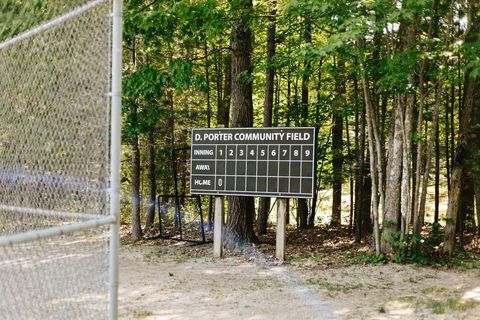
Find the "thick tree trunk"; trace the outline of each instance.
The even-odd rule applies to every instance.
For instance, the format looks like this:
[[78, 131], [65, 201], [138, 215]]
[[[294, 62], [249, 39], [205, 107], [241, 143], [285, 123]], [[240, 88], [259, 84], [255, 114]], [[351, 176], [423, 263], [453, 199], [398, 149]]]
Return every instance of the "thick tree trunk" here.
[[[275, 69], [272, 64], [275, 53], [275, 41], [276, 25], [275, 21], [276, 13], [276, 0], [271, 0], [272, 9], [270, 13], [270, 19], [267, 31], [267, 56], [266, 60], [267, 64], [266, 77], [266, 83], [264, 107], [263, 120], [263, 127], [272, 127], [273, 107], [274, 93]], [[257, 221], [257, 234], [262, 235], [267, 233], [267, 228], [268, 216], [270, 208], [270, 198], [262, 197], [259, 199]]]
[[[231, 39], [232, 59], [232, 68], [231, 72], [232, 82], [232, 123], [233, 127], [253, 127], [252, 79], [251, 81], [252, 65], [251, 61], [252, 47], [252, 35], [250, 27], [250, 20], [252, 16], [253, 5], [251, 0], [234, 0], [230, 2], [232, 11], [236, 13], [236, 19], [233, 21]], [[225, 245], [230, 248], [240, 248], [249, 242], [255, 240], [253, 229], [254, 201], [253, 197], [229, 197], [229, 205], [226, 226], [226, 241]]]
[[[223, 74], [225, 76], [223, 88], [223, 94], [220, 94], [220, 101], [217, 101], [217, 125], [223, 125], [225, 128], [229, 127], [230, 117], [231, 93], [232, 80], [231, 71], [232, 58], [231, 54], [227, 54], [224, 58], [223, 64], [224, 70]], [[221, 88], [217, 89], [221, 91]]]
[[156, 129], [152, 128], [149, 133], [147, 139], [147, 151], [148, 163], [147, 167], [148, 175], [148, 184], [149, 188], [148, 203], [147, 216], [145, 225], [145, 229], [149, 228], [153, 225], [155, 217], [156, 191], [156, 184], [155, 161], [155, 130]]

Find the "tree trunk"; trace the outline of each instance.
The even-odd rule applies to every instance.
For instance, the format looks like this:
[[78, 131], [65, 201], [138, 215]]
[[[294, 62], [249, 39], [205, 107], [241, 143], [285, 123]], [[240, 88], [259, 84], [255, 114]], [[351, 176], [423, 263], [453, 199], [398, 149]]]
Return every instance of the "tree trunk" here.
[[[440, 144], [439, 127], [437, 124], [435, 132], [435, 185], [434, 214], [434, 218], [433, 231], [434, 235], [437, 235], [439, 230], [438, 226], [439, 220], [439, 210], [440, 188], [440, 156], [441, 158], [440, 149]], [[448, 151], [446, 154], [448, 155]]]
[[148, 203], [147, 216], [145, 225], [145, 229], [149, 228], [153, 225], [155, 217], [156, 193], [156, 185], [155, 162], [155, 129], [151, 128], [147, 138], [147, 151], [148, 163], [147, 168], [148, 174], [148, 182], [149, 188]]
[[140, 152], [138, 140], [138, 136], [134, 137], [131, 143], [132, 153], [132, 239], [134, 242], [138, 241], [142, 239], [142, 232], [140, 218]]
[[425, 214], [426, 199], [428, 184], [430, 170], [431, 164], [431, 158], [433, 151], [434, 143], [439, 140], [434, 138], [438, 129], [438, 122], [443, 86], [443, 76], [440, 75], [440, 78], [437, 83], [435, 90], [435, 104], [431, 135], [429, 140], [425, 157], [425, 165], [422, 186], [422, 193], [421, 193], [419, 209], [417, 219], [414, 219], [414, 232], [419, 235], [421, 231], [424, 224]]
[[393, 239], [392, 237], [393, 233], [399, 230], [398, 221], [400, 210], [400, 198], [402, 182], [403, 146], [403, 119], [402, 115], [404, 107], [401, 97], [397, 97], [394, 115], [393, 131], [394, 130], [393, 138], [390, 142], [390, 150], [387, 165], [387, 170], [388, 174], [386, 178], [385, 204], [385, 208], [382, 235], [382, 252], [388, 254], [390, 253]]
[[[317, 160], [316, 159], [317, 164], [320, 157], [320, 148], [322, 148], [318, 145], [318, 141], [320, 134], [321, 123], [320, 120], [320, 106], [321, 102], [322, 80], [322, 71], [323, 59], [320, 59], [318, 69], [317, 89], [316, 87], [317, 97], [315, 109], [316, 143], [316, 154]], [[321, 179], [321, 170], [316, 170], [314, 177], [314, 192], [312, 200], [311, 210], [308, 219], [308, 226], [313, 228], [315, 223], [315, 219], [317, 206], [317, 202], [318, 192], [320, 188]]]
[[[231, 87], [232, 93], [232, 123], [233, 127], [253, 127], [252, 78], [252, 65], [251, 61], [252, 49], [252, 35], [250, 26], [253, 10], [252, 0], [233, 0], [231, 3], [231, 9], [236, 15], [232, 25], [231, 41], [232, 57], [232, 74], [231, 72], [232, 83]], [[241, 248], [247, 243], [256, 239], [253, 230], [254, 200], [252, 197], [229, 197], [229, 202], [228, 215], [226, 225], [226, 241], [225, 245], [230, 248]]]
[[476, 181], [479, 179], [474, 179], [475, 197], [475, 208], [477, 220], [477, 233], [480, 237], [480, 185], [479, 181]]
[[[415, 99], [414, 94], [406, 90], [403, 92], [395, 95], [395, 101], [393, 117], [392, 138], [390, 142], [390, 151], [387, 164], [387, 170], [388, 174], [386, 182], [385, 199], [385, 206], [382, 236], [382, 252], [388, 255], [392, 253], [393, 236], [395, 232], [401, 231], [401, 239], [406, 232], [409, 219], [411, 203], [411, 192], [410, 188], [411, 172], [411, 132], [413, 113], [413, 106]], [[418, 13], [415, 13], [412, 21], [405, 20], [400, 23], [399, 32], [399, 36], [398, 51], [409, 50], [414, 48], [416, 40], [420, 18]], [[414, 70], [411, 70], [408, 80], [408, 85], [415, 88], [415, 79]]]
[[[132, 202], [132, 230], [132, 240], [135, 242], [142, 239], [142, 232], [140, 218], [140, 176], [141, 172], [140, 167], [140, 160], [139, 139], [138, 134], [135, 130], [131, 139], [131, 145], [132, 153], [131, 157], [132, 165], [132, 182], [131, 180], [132, 188], [131, 194]], [[135, 105], [130, 111], [130, 115], [132, 123], [132, 127], [136, 128], [138, 125], [138, 111]], [[132, 43], [131, 54], [131, 62], [135, 69], [136, 65], [136, 41], [134, 36]]]
[[472, 220], [474, 220], [474, 190], [472, 172], [470, 168], [467, 167], [463, 170], [460, 196], [459, 203], [459, 207], [457, 229], [459, 240], [460, 249], [463, 249], [464, 245], [464, 232], [468, 230], [469, 231], [473, 231], [472, 227]]
[[[272, 127], [273, 107], [274, 92], [275, 70], [273, 63], [273, 58], [275, 54], [275, 39], [276, 25], [275, 21], [276, 13], [276, 0], [271, 0], [272, 9], [270, 13], [269, 23], [267, 31], [267, 56], [266, 60], [267, 64], [266, 77], [266, 83], [264, 107], [263, 120], [263, 127]], [[270, 198], [262, 197], [259, 200], [257, 222], [257, 234], [262, 235], [267, 233], [267, 228], [268, 216], [270, 208]]]
[[[362, 235], [362, 211], [363, 193], [364, 171], [365, 137], [364, 108], [361, 109], [362, 115], [361, 119], [359, 116], [360, 111], [357, 102], [355, 110], [355, 150], [356, 154], [355, 187], [354, 218], [355, 238], [355, 243], [361, 243]], [[358, 101], [358, 82], [355, 76], [354, 81], [354, 88], [356, 99]]]
[[346, 91], [345, 87], [344, 70], [345, 65], [344, 61], [339, 58], [337, 64], [335, 79], [335, 84], [336, 98], [334, 104], [333, 115], [332, 138], [332, 187], [333, 191], [332, 202], [332, 213], [331, 226], [338, 227], [341, 225], [341, 211], [342, 189], [343, 165], [343, 123], [342, 110], [345, 104], [345, 95]]
[[[304, 63], [304, 67], [302, 79], [301, 97], [300, 120], [301, 125], [303, 126], [307, 125], [308, 114], [309, 104], [309, 89], [310, 67], [310, 63], [305, 57]], [[308, 228], [308, 208], [307, 199], [300, 198], [297, 202], [297, 216], [299, 220], [299, 228], [302, 229]], [[304, 24], [304, 39], [307, 44], [311, 44], [312, 40], [312, 36], [311, 32], [312, 30], [310, 18], [306, 17]]]
[[381, 141], [378, 129], [378, 119], [372, 103], [368, 79], [364, 73], [362, 73], [362, 87], [364, 96], [364, 100], [368, 132], [368, 150], [370, 158], [371, 190], [372, 198], [371, 202], [375, 250], [378, 256], [381, 252], [381, 245], [379, 224], [380, 210], [383, 206], [384, 199], [383, 182], [384, 171], [383, 170], [383, 152], [381, 146]]
[[[457, 149], [452, 171], [451, 184], [446, 219], [447, 223], [445, 228], [445, 232], [443, 252], [449, 255], [453, 254], [456, 240], [456, 229], [460, 196], [461, 188], [461, 179], [463, 170], [468, 156], [467, 143], [469, 140], [474, 141], [478, 141], [478, 137], [474, 135], [471, 136], [472, 118], [476, 119], [480, 109], [480, 79], [472, 75], [474, 69], [470, 68], [466, 70], [464, 91], [463, 108], [462, 116], [460, 120], [459, 135], [459, 140], [457, 144]], [[465, 46], [472, 46], [479, 41], [480, 25], [480, 18], [478, 15], [480, 8], [480, 4], [475, 0], [468, 0], [468, 24], [467, 31], [465, 35]]]
[[217, 104], [217, 124], [222, 125], [226, 128], [229, 127], [230, 117], [231, 93], [232, 79], [231, 70], [232, 58], [231, 54], [227, 54], [224, 58], [223, 64], [224, 68], [224, 72], [223, 72], [225, 76], [223, 88], [223, 94], [222, 98]]

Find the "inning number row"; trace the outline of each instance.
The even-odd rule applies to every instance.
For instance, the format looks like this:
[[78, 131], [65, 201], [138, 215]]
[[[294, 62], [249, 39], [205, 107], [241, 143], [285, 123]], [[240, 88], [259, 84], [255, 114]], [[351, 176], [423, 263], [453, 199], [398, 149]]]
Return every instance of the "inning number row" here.
[[304, 146], [298, 145], [287, 145], [283, 146], [275, 145], [219, 145], [216, 149], [216, 159], [247, 160], [295, 160], [293, 161], [309, 160], [313, 160], [313, 146], [309, 145]]

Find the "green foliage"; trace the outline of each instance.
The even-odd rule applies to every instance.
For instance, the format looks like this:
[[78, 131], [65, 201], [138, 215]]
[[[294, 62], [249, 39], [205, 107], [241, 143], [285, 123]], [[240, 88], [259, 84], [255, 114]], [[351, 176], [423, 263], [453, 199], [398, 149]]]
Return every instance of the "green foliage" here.
[[435, 300], [429, 300], [427, 303], [427, 307], [431, 309], [434, 314], [444, 314], [445, 312], [445, 306], [441, 301]]
[[123, 87], [124, 101], [123, 106], [124, 122], [123, 131], [124, 137], [128, 140], [139, 134], [145, 133], [157, 122], [160, 117], [165, 116], [167, 110], [161, 107], [161, 99], [164, 87], [168, 81], [168, 75], [160, 72], [149, 66], [140, 66], [136, 71], [124, 77], [123, 82]]
[[391, 248], [394, 253], [393, 260], [398, 263], [404, 263], [409, 262], [417, 264], [424, 265], [428, 264], [429, 260], [427, 255], [425, 255], [421, 248], [423, 243], [425, 242], [420, 235], [416, 234], [407, 234], [402, 237], [400, 232], [393, 232], [390, 241]]
[[249, 84], [253, 82], [253, 76], [250, 72], [246, 71], [242, 71], [244, 72], [239, 73], [236, 79], [244, 84]]
[[352, 257], [352, 263], [355, 264], [372, 264], [387, 263], [388, 260], [386, 258], [383, 254], [376, 255], [375, 253], [371, 252], [361, 252], [357, 255]]
[[[13, 37], [37, 25], [42, 22], [46, 22], [56, 15], [63, 13], [62, 8], [58, 1], [27, 0], [23, 1], [9, 0], [0, 2], [0, 41]], [[49, 6], [47, 5], [52, 2], [56, 2], [55, 6]]]
[[289, 261], [290, 264], [297, 264], [301, 262], [302, 260], [302, 258], [298, 256], [291, 256], [288, 261]]
[[474, 253], [464, 252], [461, 251], [456, 253], [451, 257], [449, 262], [454, 266], [466, 269], [480, 269], [480, 255]]
[[415, 69], [418, 58], [418, 52], [415, 50], [404, 50], [406, 51], [399, 52], [392, 56], [385, 64], [381, 65], [379, 70], [382, 75], [378, 82], [379, 90], [386, 90], [398, 94], [409, 92], [414, 92], [414, 88], [409, 85], [409, 78]]
[[[263, 107], [265, 99], [265, 71], [270, 67], [275, 68], [274, 124], [317, 126], [319, 130], [317, 154], [317, 175], [321, 188], [330, 188], [332, 179], [332, 149], [331, 129], [333, 112], [339, 112], [349, 127], [349, 148], [344, 147], [342, 177], [353, 176], [355, 172], [360, 131], [365, 99], [362, 75], [366, 79], [378, 120], [378, 126], [383, 152], [388, 155], [391, 130], [391, 117], [401, 95], [409, 94], [414, 97], [413, 126], [415, 127], [420, 98], [419, 77], [422, 65], [424, 73], [424, 100], [423, 127], [411, 133], [412, 151], [416, 153], [416, 144], [422, 141], [425, 147], [430, 136], [437, 84], [443, 83], [440, 120], [441, 164], [446, 160], [444, 141], [451, 142], [451, 137], [446, 135], [446, 126], [451, 125], [444, 110], [453, 108], [453, 134], [458, 135], [459, 116], [457, 112], [463, 108], [461, 98], [465, 88], [465, 73], [476, 78], [480, 72], [480, 43], [463, 38], [467, 30], [464, 25], [465, 8], [456, 6], [450, 13], [450, 3], [442, 3], [434, 9], [434, 0], [411, 0], [399, 2], [379, 0], [365, 1], [313, 0], [280, 0], [278, 4], [275, 20], [276, 30], [276, 53], [271, 62], [266, 61], [267, 26], [273, 22], [270, 1], [254, 2], [254, 10], [245, 16], [253, 34], [253, 70], [241, 73], [235, 80], [253, 85], [254, 126], [263, 126]], [[165, 153], [169, 151], [165, 136], [169, 136], [167, 119], [174, 118], [176, 135], [186, 144], [191, 126], [205, 127], [209, 116], [211, 126], [216, 126], [215, 114], [218, 106], [229, 103], [226, 83], [229, 64], [231, 32], [247, 1], [198, 0], [156, 1], [128, 0], [125, 7], [125, 98], [125, 139], [135, 134], [142, 136], [156, 123], [159, 128], [160, 151]], [[432, 236], [424, 239], [412, 235], [400, 240], [399, 233], [391, 240], [395, 249], [394, 261], [426, 264], [428, 254], [440, 241], [439, 229], [436, 225]], [[356, 258], [364, 263], [375, 263], [386, 261], [386, 257], [363, 254]], [[302, 103], [302, 83], [307, 77], [308, 103]], [[397, 221], [383, 221], [384, 227], [396, 226]], [[344, 83], [345, 91], [339, 100], [339, 83]], [[310, 28], [311, 43], [306, 41], [306, 32]], [[430, 26], [436, 13], [439, 24]], [[165, 176], [171, 174], [163, 167], [161, 173]], [[364, 148], [368, 148], [368, 127]], [[167, 107], [167, 101], [170, 97], [175, 101]], [[345, 147], [347, 139], [344, 128], [343, 138]], [[449, 20], [449, 13], [453, 14], [453, 25]], [[471, 162], [475, 172], [478, 164]], [[345, 67], [339, 68], [339, 60]], [[133, 63], [132, 50], [136, 59]], [[368, 158], [368, 150], [363, 155]]]

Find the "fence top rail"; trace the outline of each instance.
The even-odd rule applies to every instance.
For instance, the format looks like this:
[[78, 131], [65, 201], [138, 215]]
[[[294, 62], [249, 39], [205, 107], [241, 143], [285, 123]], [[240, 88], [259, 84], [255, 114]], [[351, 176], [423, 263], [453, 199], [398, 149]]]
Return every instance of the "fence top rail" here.
[[111, 216], [105, 216], [107, 217], [100, 218], [79, 223], [72, 224], [53, 227], [41, 230], [35, 230], [16, 234], [1, 236], [0, 239], [0, 247], [8, 246], [18, 244], [35, 241], [41, 239], [62, 235], [69, 234], [87, 229], [96, 228], [100, 226], [109, 224], [113, 224], [117, 222], [117, 217]]
[[105, 216], [105, 215], [85, 213], [77, 212], [59, 211], [43, 209], [35, 208], [23, 207], [3, 205], [0, 204], [0, 212], [4, 211], [21, 214], [37, 215], [40, 216], [51, 217], [72, 218], [86, 220], [99, 218]]

